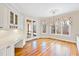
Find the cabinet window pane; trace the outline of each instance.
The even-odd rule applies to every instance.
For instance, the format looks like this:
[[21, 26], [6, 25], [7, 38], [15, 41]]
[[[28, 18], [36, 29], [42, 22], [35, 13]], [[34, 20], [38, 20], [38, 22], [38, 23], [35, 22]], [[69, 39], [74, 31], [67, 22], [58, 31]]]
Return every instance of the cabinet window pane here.
[[18, 17], [19, 16], [15, 15], [15, 24], [18, 24]]
[[14, 23], [13, 19], [14, 21], [14, 16], [13, 12], [10, 12], [10, 24], [13, 24]]

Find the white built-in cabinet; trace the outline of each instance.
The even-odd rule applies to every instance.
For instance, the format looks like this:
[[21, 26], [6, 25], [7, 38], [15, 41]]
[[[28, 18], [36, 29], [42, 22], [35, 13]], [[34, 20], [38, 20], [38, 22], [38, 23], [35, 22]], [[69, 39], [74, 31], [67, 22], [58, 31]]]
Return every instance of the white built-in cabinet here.
[[15, 50], [14, 49], [14, 45], [10, 45], [2, 48], [0, 48], [0, 56], [14, 56], [15, 54], [14, 55]]
[[[24, 15], [18, 12], [18, 11], [11, 7], [9, 7], [3, 4], [0, 4], [0, 30], [9, 30], [7, 31], [16, 29], [21, 30], [22, 30], [23, 32], [24, 28], [23, 26], [24, 26], [23, 22], [24, 18]], [[14, 53], [15, 46], [17, 48], [19, 45], [19, 48], [24, 45], [24, 38], [17, 38], [18, 41], [16, 42], [17, 46], [16, 46], [12, 44], [9, 45], [4, 47], [4, 45], [2, 49], [0, 46], [0, 56], [14, 56], [15, 52]], [[15, 38], [14, 40], [16, 40]], [[19, 40], [20, 42], [18, 42]], [[1, 39], [1, 38], [0, 37], [0, 39]], [[6, 41], [6, 38], [5, 39]], [[21, 40], [22, 41], [20, 41], [20, 40]], [[6, 46], [6, 43], [5, 44]], [[18, 44], [17, 45], [17, 43], [18, 43]]]
[[6, 56], [6, 48], [0, 48], [0, 56]]
[[[22, 15], [18, 12], [15, 10], [11, 10], [13, 9], [9, 7], [5, 7], [5, 5], [0, 4], [0, 29], [23, 29], [23, 24], [22, 26], [23, 22], [22, 24], [23, 20], [23, 16], [22, 18], [23, 15]], [[20, 24], [22, 25], [19, 25]]]
[[9, 10], [5, 7], [2, 5], [0, 5], [0, 28], [3, 29], [9, 28], [8, 24], [9, 26]]
[[7, 46], [6, 49], [6, 56], [14, 56], [15, 52], [14, 48], [15, 50], [14, 45], [9, 45], [11, 46]]

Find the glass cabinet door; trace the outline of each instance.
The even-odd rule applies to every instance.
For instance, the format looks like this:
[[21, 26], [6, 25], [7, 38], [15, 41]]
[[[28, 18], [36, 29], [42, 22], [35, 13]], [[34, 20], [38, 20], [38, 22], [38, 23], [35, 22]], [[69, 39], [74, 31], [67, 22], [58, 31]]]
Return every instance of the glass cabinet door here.
[[19, 16], [15, 15], [15, 23], [17, 26], [18, 22], [18, 17]]
[[12, 12], [10, 12], [10, 24], [13, 24], [14, 22], [14, 13]]

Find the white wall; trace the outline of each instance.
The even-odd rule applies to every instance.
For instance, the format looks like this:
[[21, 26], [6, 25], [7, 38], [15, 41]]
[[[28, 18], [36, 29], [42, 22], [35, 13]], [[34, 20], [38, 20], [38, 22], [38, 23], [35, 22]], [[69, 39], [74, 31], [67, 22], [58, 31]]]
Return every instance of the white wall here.
[[70, 17], [71, 17], [72, 24], [71, 25], [71, 34], [72, 36], [76, 36], [79, 32], [79, 26], [78, 28], [79, 22], [79, 11], [76, 11], [72, 12], [60, 15], [54, 17], [56, 18], [60, 18], [65, 17], [63, 18]]
[[[75, 11], [71, 12], [59, 15], [51, 17], [42, 18], [38, 19], [40, 20], [40, 27], [39, 25], [40, 32], [39, 30], [41, 37], [43, 36], [47, 37], [45, 36], [52, 35], [50, 33], [50, 29], [49, 27], [52, 23], [53, 25], [53, 18], [55, 22], [56, 20], [57, 22], [57, 18], [61, 19], [66, 18], [72, 17], [71, 18], [72, 23], [71, 26], [71, 31], [70, 35], [71, 39], [73, 39], [74, 40], [76, 36], [79, 32], [79, 11]], [[42, 23], [45, 22], [43, 23], [48, 22], [46, 23], [47, 25], [47, 33], [45, 34], [42, 33]], [[67, 37], [67, 39], [68, 39], [68, 38]], [[69, 37], [69, 39], [70, 39], [70, 38]]]

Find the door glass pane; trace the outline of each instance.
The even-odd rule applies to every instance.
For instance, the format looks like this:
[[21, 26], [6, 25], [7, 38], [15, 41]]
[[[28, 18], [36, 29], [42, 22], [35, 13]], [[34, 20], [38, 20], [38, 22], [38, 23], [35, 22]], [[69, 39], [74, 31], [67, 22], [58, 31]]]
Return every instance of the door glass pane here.
[[33, 21], [33, 33], [36, 33], [36, 23], [37, 22]]

